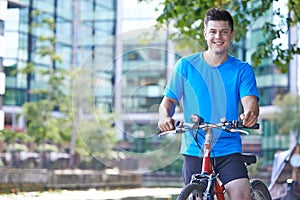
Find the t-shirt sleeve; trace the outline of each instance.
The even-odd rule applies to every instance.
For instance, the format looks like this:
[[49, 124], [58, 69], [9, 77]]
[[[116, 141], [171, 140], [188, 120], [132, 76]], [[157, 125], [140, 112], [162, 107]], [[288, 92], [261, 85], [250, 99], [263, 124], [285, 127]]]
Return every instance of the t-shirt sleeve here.
[[258, 92], [257, 85], [254, 72], [252, 68], [249, 64], [245, 64], [247, 65], [243, 68], [241, 75], [240, 83], [240, 98], [244, 97], [245, 96], [256, 96], [259, 102], [259, 96]]
[[174, 99], [178, 101], [180, 100], [183, 94], [184, 81], [183, 66], [183, 61], [181, 58], [176, 64], [174, 68], [173, 72], [169, 81], [164, 91], [164, 95], [167, 97]]

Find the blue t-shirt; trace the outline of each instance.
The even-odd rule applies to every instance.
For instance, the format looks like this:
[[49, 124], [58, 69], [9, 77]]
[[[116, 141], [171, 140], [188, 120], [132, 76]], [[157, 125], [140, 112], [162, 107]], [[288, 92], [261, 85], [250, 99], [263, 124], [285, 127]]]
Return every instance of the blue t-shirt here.
[[[225, 117], [228, 120], [238, 120], [238, 105], [242, 97], [247, 96], [255, 96], [259, 99], [254, 73], [252, 67], [247, 63], [239, 60], [229, 54], [227, 61], [216, 67], [212, 67], [205, 62], [201, 52], [180, 59], [176, 64], [171, 78], [168, 85], [165, 90], [164, 95], [175, 100], [182, 100], [184, 116], [185, 122], [190, 122], [190, 118], [191, 114], [198, 114], [207, 122], [219, 123], [220, 119]], [[230, 133], [217, 129], [213, 129], [214, 138], [213, 139], [213, 147], [211, 156], [221, 156], [241, 152], [242, 150], [241, 138], [239, 133]], [[194, 140], [195, 133], [190, 132], [183, 133], [180, 153], [193, 156], [204, 156]], [[197, 138], [202, 148], [203, 145], [204, 133], [201, 133]]]

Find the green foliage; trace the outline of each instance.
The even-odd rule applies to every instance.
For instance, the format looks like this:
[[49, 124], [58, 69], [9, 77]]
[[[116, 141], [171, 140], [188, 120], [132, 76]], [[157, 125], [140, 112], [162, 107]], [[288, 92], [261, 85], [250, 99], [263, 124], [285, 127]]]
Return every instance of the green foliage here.
[[[162, 3], [164, 7], [163, 12], [157, 19], [158, 26], [162, 27], [170, 25], [169, 24], [170, 21], [173, 27], [179, 31], [179, 34], [175, 33], [170, 36], [174, 38], [179, 38], [183, 35], [187, 35], [190, 37], [199, 41], [200, 45], [207, 45], [204, 41], [203, 34], [203, 30], [204, 26], [203, 25], [202, 20], [207, 9], [211, 7], [216, 5], [216, 2], [212, 1], [203, 1], [200, 5], [199, 1], [189, 0], [184, 1], [180, 0], [170, 1], [171, 0], [166, 0]], [[182, 36], [185, 37], [187, 36]]]
[[5, 129], [1, 131], [0, 139], [6, 142], [7, 143], [13, 143], [17, 140], [20, 140], [24, 142], [28, 142], [32, 140], [32, 138], [28, 135], [23, 132], [18, 132], [13, 130], [7, 129]]
[[170, 173], [181, 174], [182, 170], [183, 158], [183, 156], [181, 156], [169, 165], [162, 169], [159, 170], [165, 172], [167, 173]]
[[34, 72], [34, 64], [31, 62], [27, 62], [29, 63], [26, 63], [25, 67], [21, 69], [13, 69], [10, 74], [12, 76], [16, 75], [17, 73], [26, 74], [30, 74]]
[[288, 2], [288, 6], [289, 10], [291, 10], [293, 14], [287, 19], [288, 23], [292, 26], [294, 26], [298, 24], [300, 20], [300, 2], [297, 0], [289, 0]]
[[105, 112], [106, 109], [100, 105], [95, 106], [95, 101], [94, 97], [95, 87], [96, 82], [100, 80], [94, 76], [95, 72], [95, 69], [88, 67], [83, 67], [81, 68], [73, 69], [73, 72], [71, 76], [72, 80], [74, 80], [73, 84], [72, 105], [72, 112], [74, 120], [74, 125], [76, 129], [77, 134], [73, 134], [73, 142], [76, 135], [82, 140], [76, 145], [82, 145], [89, 153], [98, 159], [100, 159], [104, 157], [109, 158], [112, 154], [112, 152], [116, 142], [116, 131], [113, 125], [114, 123], [112, 114]]
[[[29, 74], [34, 73], [44, 78], [47, 83], [47, 88], [36, 88], [34, 89], [30, 88], [30, 93], [38, 96], [42, 98], [41, 100], [34, 102], [28, 102], [23, 105], [23, 110], [25, 118], [27, 121], [27, 126], [26, 133], [38, 143], [43, 143], [47, 140], [50, 140], [54, 142], [66, 142], [70, 141], [73, 123], [70, 106], [65, 106], [71, 104], [71, 98], [68, 94], [68, 88], [65, 84], [69, 73], [63, 70], [54, 68], [54, 62], [62, 62], [62, 57], [55, 52], [56, 38], [54, 33], [49, 35], [42, 35], [38, 36], [38, 42], [44, 45], [38, 46], [35, 50], [36, 55], [43, 57], [48, 57], [50, 60], [49, 67], [36, 70], [34, 63], [34, 61], [27, 64], [25, 68], [19, 71], [19, 73]], [[53, 19], [45, 17], [40, 10], [36, 10], [31, 13], [31, 16], [35, 19], [35, 23], [31, 24], [31, 29], [32, 31], [39, 27], [43, 26], [51, 32], [55, 30], [55, 24]], [[53, 110], [59, 110], [59, 116], [53, 116]]]
[[158, 170], [166, 172], [172, 172], [179, 173], [181, 170], [183, 158], [182, 155], [178, 155], [178, 153], [180, 149], [181, 139], [181, 135], [176, 135], [176, 136], [172, 138], [167, 136], [160, 139], [161, 141], [160, 145], [156, 146], [157, 151], [155, 153], [152, 158], [153, 160], [152, 164], [150, 167], [151, 170]]
[[28, 152], [28, 149], [26, 145], [25, 144], [13, 143], [14, 144], [9, 144], [7, 148], [7, 149], [10, 153], [12, 151], [23, 152]]
[[258, 44], [251, 57], [253, 66], [257, 66], [261, 64], [262, 60], [272, 58], [275, 66], [283, 72], [287, 72], [288, 67], [287, 66], [295, 54], [300, 54], [300, 48], [295, 44], [291, 44], [287, 47], [283, 47], [282, 38], [282, 34], [288, 34], [290, 30], [286, 27], [295, 26], [300, 22], [300, 5], [299, 1], [289, 0], [287, 7], [292, 15], [287, 16], [283, 14], [284, 9], [279, 8], [274, 11], [272, 6], [275, 1], [271, 0], [252, 1], [246, 0], [233, 1], [225, 0], [216, 0], [212, 1], [208, 0], [197, 1], [191, 0], [161, 0], [161, 4], [163, 8], [162, 14], [157, 19], [157, 27], [163, 27], [171, 25], [179, 32], [172, 34], [172, 37], [180, 38], [182, 35], [186, 35], [198, 41], [202, 47], [206, 45], [206, 44], [203, 34], [204, 25], [202, 24], [206, 10], [212, 7], [222, 7], [230, 11], [234, 19], [236, 32], [235, 40], [238, 42], [245, 36], [249, 27], [255, 22], [266, 17], [270, 13], [278, 18], [279, 24], [276, 24], [272, 22], [265, 21], [261, 28], [265, 37], [264, 42]]
[[37, 148], [37, 151], [42, 152], [59, 152], [59, 151], [58, 147], [52, 144], [42, 143], [44, 144], [40, 144]]
[[287, 94], [282, 97], [283, 96], [277, 96], [274, 101], [274, 105], [278, 108], [277, 112], [273, 113], [271, 116], [276, 122], [278, 125], [278, 132], [281, 134], [289, 134], [290, 130], [292, 130], [298, 133], [299, 135], [300, 127], [300, 96], [295, 95], [291, 94]]
[[33, 138], [37, 143], [41, 143], [48, 139], [54, 142], [59, 142], [68, 141], [70, 138], [70, 133], [72, 129], [72, 123], [69, 122], [68, 118], [63, 117], [56, 117], [51, 114], [54, 108], [54, 104], [45, 100], [41, 100], [37, 102], [28, 102], [23, 105], [23, 109], [24, 115], [27, 120], [27, 131], [26, 129], [27, 134]]
[[95, 114], [97, 115], [97, 122], [89, 119], [82, 119], [78, 128], [78, 132], [81, 140], [83, 144], [89, 153], [99, 159], [104, 158], [109, 158], [111, 154], [110, 154], [117, 141], [116, 138], [117, 133], [115, 129], [112, 124], [113, 119], [112, 115], [108, 113], [104, 113], [102, 108], [100, 107], [95, 110]]

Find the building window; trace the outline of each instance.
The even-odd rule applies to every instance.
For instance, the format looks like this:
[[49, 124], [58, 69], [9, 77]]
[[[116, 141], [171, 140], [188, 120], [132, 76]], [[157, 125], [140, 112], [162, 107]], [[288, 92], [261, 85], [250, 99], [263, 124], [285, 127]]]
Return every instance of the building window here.
[[4, 70], [2, 70], [3, 68], [3, 59], [4, 58], [0, 57], [0, 72]]
[[4, 21], [2, 20], [0, 20], [0, 35], [2, 35], [3, 37], [4, 33]]

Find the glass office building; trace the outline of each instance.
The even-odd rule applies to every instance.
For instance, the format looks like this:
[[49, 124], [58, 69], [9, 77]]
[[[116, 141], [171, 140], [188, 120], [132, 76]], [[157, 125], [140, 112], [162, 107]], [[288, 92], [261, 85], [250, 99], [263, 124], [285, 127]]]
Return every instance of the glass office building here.
[[[115, 34], [116, 14], [116, 1], [112, 0], [108, 1], [96, 0], [22, 0], [23, 9], [10, 9], [8, 12], [8, 22], [5, 30], [6, 40], [11, 41], [11, 45], [7, 45], [7, 54], [3, 61], [6, 74], [6, 93], [4, 97], [4, 109], [6, 113], [5, 124], [13, 126], [24, 126], [21, 120], [16, 118], [21, 112], [20, 108], [25, 102], [39, 100], [40, 96], [30, 93], [31, 89], [43, 88], [47, 87], [47, 76], [42, 76], [37, 73], [40, 69], [46, 69], [50, 67], [57, 69], [70, 69], [80, 67], [84, 62], [103, 41]], [[52, 46], [54, 52], [62, 57], [62, 62], [52, 62], [47, 56], [43, 57], [37, 52], [39, 48], [48, 45]], [[13, 73], [16, 69], [20, 70], [27, 67], [30, 62], [34, 67], [33, 73]], [[39, 39], [41, 36], [48, 37], [55, 37], [56, 39], [53, 45]], [[114, 43], [111, 43], [105, 52], [107, 56], [112, 57], [114, 53]], [[55, 25], [52, 29], [42, 21], [46, 19], [53, 20]]]
[[[16, 42], [7, 46], [7, 54], [4, 58], [3, 62], [6, 75], [6, 93], [4, 97], [4, 109], [6, 113], [6, 125], [24, 126], [17, 116], [21, 112], [20, 108], [25, 102], [38, 100], [39, 97], [29, 93], [30, 88], [45, 87], [46, 77], [38, 76], [34, 73], [29, 75], [9, 73], [15, 69], [21, 69], [26, 67], [27, 63], [32, 62], [36, 70], [49, 67], [49, 60], [42, 58], [36, 53], [36, 49], [44, 44], [37, 38], [41, 35], [56, 35], [55, 52], [63, 57], [63, 62], [54, 62], [54, 67], [60, 69], [70, 69], [78, 67], [96, 68], [96, 72], [93, 76], [102, 78], [101, 84], [95, 87], [94, 94], [95, 105], [102, 104], [109, 111], [114, 112], [118, 115], [117, 126], [120, 131], [120, 139], [129, 140], [136, 138], [136, 134], [140, 137], [146, 137], [156, 131], [158, 105], [162, 97], [163, 90], [168, 78], [168, 73], [180, 55], [175, 52], [172, 45], [167, 39], [168, 31], [162, 31], [154, 41], [146, 43], [137, 35], [147, 32], [155, 22], [154, 6], [140, 3], [136, 0], [52, 0], [21, 0], [25, 7], [19, 10], [10, 9], [6, 30], [6, 37], [14, 38], [8, 40]], [[260, 96], [262, 135], [249, 137], [244, 140], [249, 145], [258, 143], [260, 150], [267, 159], [272, 160], [275, 151], [288, 148], [288, 139], [275, 137], [276, 133], [276, 124], [263, 116], [271, 110], [272, 101], [277, 94], [283, 94], [289, 91], [289, 79], [288, 75], [277, 70], [270, 58], [266, 58], [259, 67], [255, 69]], [[268, 14], [252, 24], [245, 40], [245, 44], [241, 49], [238, 44], [234, 50], [234, 55], [251, 63], [251, 54], [255, 49], [256, 44], [265, 40], [260, 26], [266, 21], [273, 21], [273, 16], [271, 10]], [[37, 27], [30, 31], [30, 24], [40, 22], [45, 17], [53, 19], [55, 23], [55, 30], [50, 30], [46, 26]], [[42, 13], [37, 17], [31, 16], [30, 11], [38, 10]]]
[[157, 121], [158, 105], [160, 103], [166, 81], [166, 75], [168, 55], [168, 48], [167, 31], [159, 31], [152, 41], [147, 39], [147, 34], [151, 38], [155, 31], [153, 28], [156, 22], [157, 13], [154, 12], [156, 4], [155, 2], [149, 3], [143, 2], [139, 3], [135, 0], [130, 0], [122, 3], [121, 14], [121, 23], [122, 49], [123, 54], [122, 58], [121, 73], [120, 81], [122, 82], [121, 96], [122, 96], [121, 104], [123, 116], [121, 121], [126, 134], [122, 135], [124, 139], [129, 140], [131, 135], [135, 136], [136, 133], [143, 134], [137, 137], [146, 137], [154, 133], [154, 135]]
[[[0, 83], [1, 87], [0, 92], [0, 130], [4, 129], [5, 125], [5, 119], [6, 115], [4, 107], [5, 103], [5, 98], [7, 90], [7, 80], [10, 80], [6, 75], [6, 70], [5, 66], [9, 63], [9, 58], [16, 57], [16, 50], [18, 47], [18, 38], [16, 22], [14, 20], [18, 20], [18, 16], [13, 19], [9, 16], [12, 13], [16, 14], [24, 5], [18, 0], [13, 1], [9, 0], [4, 1], [0, 1], [0, 75], [0, 79], [1, 79]], [[9, 30], [9, 32], [6, 31]]]

